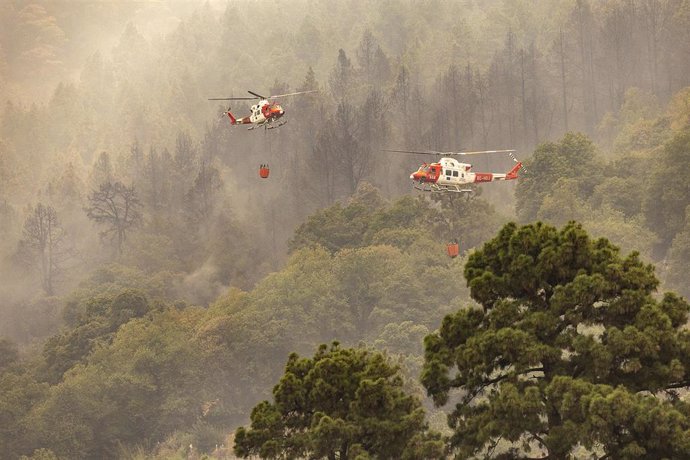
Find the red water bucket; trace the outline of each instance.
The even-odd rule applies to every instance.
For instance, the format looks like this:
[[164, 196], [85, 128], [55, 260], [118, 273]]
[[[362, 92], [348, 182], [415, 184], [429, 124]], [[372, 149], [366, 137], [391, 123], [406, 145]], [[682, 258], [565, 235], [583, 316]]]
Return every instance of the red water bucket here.
[[456, 241], [452, 243], [448, 243], [447, 248], [447, 252], [449, 257], [454, 258], [458, 256], [459, 252], [459, 245]]
[[259, 174], [261, 178], [265, 179], [269, 177], [269, 169], [268, 165], [262, 165], [259, 170]]

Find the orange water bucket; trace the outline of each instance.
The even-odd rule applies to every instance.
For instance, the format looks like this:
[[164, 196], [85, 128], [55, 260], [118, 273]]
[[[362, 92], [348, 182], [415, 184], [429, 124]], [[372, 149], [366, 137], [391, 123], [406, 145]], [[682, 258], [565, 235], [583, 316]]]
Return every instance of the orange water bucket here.
[[268, 165], [261, 165], [259, 169], [259, 174], [261, 178], [265, 179], [269, 177], [269, 169]]
[[447, 252], [449, 257], [454, 258], [458, 256], [459, 254], [459, 244], [456, 242], [451, 242], [453, 243], [448, 243], [447, 248]]

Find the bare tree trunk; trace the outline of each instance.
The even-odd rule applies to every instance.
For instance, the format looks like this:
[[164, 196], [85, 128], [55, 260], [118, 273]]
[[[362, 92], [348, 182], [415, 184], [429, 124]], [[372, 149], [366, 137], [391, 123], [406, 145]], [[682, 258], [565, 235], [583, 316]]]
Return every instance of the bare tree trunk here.
[[486, 146], [488, 138], [488, 134], [487, 129], [485, 108], [486, 102], [486, 89], [485, 84], [483, 78], [479, 75], [478, 92], [479, 96], [480, 112], [480, 117], [482, 132], [482, 141], [484, 146]]
[[567, 91], [566, 81], [565, 66], [565, 55], [563, 45], [563, 32], [561, 28], [560, 33], [560, 39], [559, 46], [560, 44], [561, 78], [562, 96], [563, 112], [564, 128], [566, 132], [569, 130], [568, 121]]
[[53, 239], [53, 219], [48, 219], [47, 226], [48, 226], [47, 231], [48, 242], [47, 247], [47, 253], [45, 258], [47, 263], [47, 270], [44, 276], [44, 280], [45, 290], [47, 295], [52, 295], [53, 293], [52, 276], [53, 262], [53, 247], [55, 243]]
[[59, 223], [56, 212], [50, 205], [45, 206], [39, 203], [26, 220], [24, 224], [23, 235], [24, 235], [23, 242], [29, 247], [34, 250], [34, 253], [40, 261], [41, 285], [44, 291], [48, 295], [53, 295], [54, 291], [53, 283], [55, 272], [58, 268], [58, 253], [63, 242], [64, 233]]
[[524, 49], [521, 49], [520, 52], [521, 76], [521, 92], [522, 114], [522, 122], [523, 128], [522, 145], [524, 146], [527, 142], [528, 135], [527, 120], [527, 113], [525, 83], [524, 55]]
[[590, 41], [589, 53], [590, 57], [589, 57], [590, 87], [590, 95], [592, 103], [593, 117], [593, 124], [597, 122], [598, 118], [598, 109], [596, 89], [596, 84], [594, 60], [594, 43]]
[[532, 80], [532, 89], [531, 93], [532, 105], [532, 115], [534, 139], [533, 144], [537, 145], [539, 141], [539, 115], [538, 92], [539, 85], [538, 84], [538, 76], [536, 60], [536, 53], [533, 42], [531, 46]]
[[514, 82], [512, 68], [513, 68], [514, 44], [514, 36], [511, 29], [509, 32], [507, 47], [507, 61], [504, 66], [505, 72], [505, 86], [507, 90], [507, 94], [509, 101], [509, 113], [508, 117], [509, 129], [509, 145], [515, 145], [515, 133], [516, 129], [515, 124], [515, 105]]
[[468, 105], [468, 117], [467, 121], [468, 129], [472, 141], [474, 144], [474, 122], [476, 106], [476, 95], [474, 89], [474, 83], [472, 71], [470, 64], [468, 62], [466, 69], [467, 100], [466, 104]]

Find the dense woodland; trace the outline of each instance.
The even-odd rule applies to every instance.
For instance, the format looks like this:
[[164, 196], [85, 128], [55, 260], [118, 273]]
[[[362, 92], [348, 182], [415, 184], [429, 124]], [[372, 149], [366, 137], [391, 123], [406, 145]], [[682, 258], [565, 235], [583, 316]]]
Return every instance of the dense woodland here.
[[[13, 0], [0, 6], [0, 459], [125, 458], [187, 458], [211, 453], [268, 458], [540, 458], [682, 458], [690, 455], [690, 409], [684, 392], [690, 384], [690, 340], [686, 328], [690, 281], [690, 2], [683, 0], [433, 1], [307, 0], [123, 3]], [[383, 152], [383, 148], [449, 150], [514, 148], [526, 167], [517, 183], [482, 184], [472, 197], [411, 192], [408, 176], [425, 159]], [[315, 89], [319, 92], [283, 100], [289, 123], [280, 129], [251, 131], [232, 126], [212, 97], [245, 96], [248, 89], [267, 95]], [[476, 170], [505, 172], [513, 165], [508, 157], [473, 157]], [[445, 243], [459, 239], [462, 255], [455, 260], [445, 256]], [[258, 178], [258, 165], [270, 164], [270, 179]], [[250, 104], [235, 102], [232, 111], [244, 115]]]

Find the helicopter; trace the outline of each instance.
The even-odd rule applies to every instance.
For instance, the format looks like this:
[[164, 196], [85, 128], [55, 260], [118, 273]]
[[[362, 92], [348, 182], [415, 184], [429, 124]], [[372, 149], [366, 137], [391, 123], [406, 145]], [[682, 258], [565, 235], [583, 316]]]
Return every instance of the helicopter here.
[[288, 122], [280, 119], [285, 115], [285, 111], [281, 105], [271, 100], [278, 98], [316, 92], [318, 90], [310, 90], [270, 96], [266, 97], [252, 91], [247, 92], [254, 97], [238, 97], [216, 98], [210, 98], [207, 100], [259, 100], [257, 104], [251, 106], [251, 115], [237, 119], [232, 113], [231, 114], [230, 107], [223, 113], [228, 115], [232, 125], [251, 125], [247, 130], [252, 130], [257, 127], [263, 126], [266, 129], [273, 129], [282, 126]]
[[[467, 187], [469, 184], [518, 179], [518, 171], [522, 168], [522, 163], [514, 157], [515, 150], [497, 150], [479, 151], [443, 152], [428, 150], [423, 151], [405, 150], [391, 150], [385, 149], [383, 151], [410, 154], [443, 156], [438, 162], [424, 163], [414, 172], [410, 176], [416, 189], [427, 192], [449, 192], [474, 194], [474, 189]], [[486, 154], [505, 153], [509, 155], [516, 164], [511, 170], [505, 173], [477, 172], [470, 171], [473, 165], [457, 161], [453, 156], [462, 156]]]

